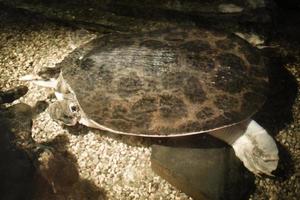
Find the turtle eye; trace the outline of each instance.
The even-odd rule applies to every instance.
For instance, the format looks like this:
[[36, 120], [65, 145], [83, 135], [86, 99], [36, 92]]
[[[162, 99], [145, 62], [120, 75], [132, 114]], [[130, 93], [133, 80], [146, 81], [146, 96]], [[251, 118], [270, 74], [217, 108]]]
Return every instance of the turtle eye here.
[[72, 113], [77, 112], [78, 111], [78, 107], [74, 104], [70, 104], [69, 108]]

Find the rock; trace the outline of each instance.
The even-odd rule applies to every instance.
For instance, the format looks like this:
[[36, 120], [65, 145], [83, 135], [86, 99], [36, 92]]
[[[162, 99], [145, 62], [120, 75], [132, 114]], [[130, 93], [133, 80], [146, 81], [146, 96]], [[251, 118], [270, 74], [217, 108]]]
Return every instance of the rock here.
[[180, 190], [189, 195], [196, 200], [199, 199], [243, 199], [248, 193], [254, 183], [254, 177], [248, 172], [246, 170], [241, 163], [235, 156], [234, 152], [231, 147], [218, 145], [219, 147], [206, 148], [209, 146], [202, 147], [195, 145], [196, 141], [189, 148], [188, 141], [183, 145], [177, 145], [153, 145], [151, 158], [152, 168], [155, 172]]
[[[34, 167], [30, 157], [23, 149], [17, 148], [20, 140], [26, 141], [29, 135], [31, 136], [31, 108], [26, 104], [19, 103], [7, 108], [3, 107], [0, 108], [0, 181], [1, 179], [0, 188], [0, 199], [10, 200], [31, 199], [32, 191], [33, 193], [32, 183], [34, 171]], [[9, 103], [22, 96], [27, 92], [27, 88], [23, 86], [0, 92], [0, 103]]]
[[16, 87], [12, 89], [5, 91], [0, 91], [0, 104], [6, 103], [10, 103], [26, 94], [28, 90], [29, 89], [25, 86], [20, 86]]
[[17, 86], [17, 87], [4, 91], [0, 91], [0, 105], [1, 105], [0, 110], [0, 124], [2, 128], [1, 131], [3, 135], [7, 135], [6, 142], [14, 148], [23, 149], [23, 150], [29, 148], [33, 141], [31, 134], [33, 111], [32, 107], [24, 103], [18, 103], [8, 107], [1, 104], [7, 103], [10, 103], [19, 98], [23, 96], [27, 93], [28, 89], [26, 86]]
[[155, 28], [165, 26], [163, 22], [170, 21], [174, 22], [207, 25], [220, 28], [231, 29], [236, 29], [243, 24], [247, 26], [251, 23], [262, 24], [261, 28], [266, 28], [266, 24], [272, 23], [272, 13], [274, 10], [274, 6], [271, 0], [238, 0], [234, 1], [230, 0], [211, 0], [210, 2], [193, 0], [188, 1], [180, 0], [125, 0], [121, 1], [105, 0], [92, 0], [86, 1], [82, 0], [72, 1], [59, 1], [55, 0], [47, 1], [33, 1], [17, 0], [13, 1], [7, 0], [0, 0], [3, 4], [41, 14], [53, 19], [58, 19], [67, 22], [71, 22], [91, 29], [98, 30], [106, 29], [124, 31], [132, 31]]

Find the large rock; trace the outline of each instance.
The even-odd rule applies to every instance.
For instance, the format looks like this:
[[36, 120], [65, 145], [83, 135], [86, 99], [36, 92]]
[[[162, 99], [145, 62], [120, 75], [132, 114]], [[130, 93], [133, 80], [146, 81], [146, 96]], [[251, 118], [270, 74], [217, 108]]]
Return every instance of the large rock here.
[[152, 148], [152, 157], [151, 157], [152, 169], [159, 175], [165, 179], [177, 188], [197, 200], [212, 200], [225, 199], [229, 200], [238, 199], [244, 199], [253, 185], [253, 176], [248, 172], [246, 170], [241, 163], [235, 156], [234, 151], [229, 147], [211, 138], [206, 139], [202, 139], [202, 143], [208, 142], [204, 144], [197, 145], [198, 138], [194, 140], [180, 138], [185, 141], [178, 142], [178, 138], [175, 143], [166, 145], [153, 145]]
[[37, 0], [33, 1], [23, 0], [0, 0], [3, 4], [41, 14], [54, 19], [58, 19], [69, 22], [77, 22], [75, 24], [98, 30], [109, 29], [124, 31], [129, 31], [155, 28], [165, 26], [164, 22], [168, 21], [183, 23], [191, 23], [235, 30], [244, 25], [247, 26], [252, 23], [264, 25], [259, 28], [271, 23], [272, 19], [273, 4], [271, 0], [204, 0], [200, 1], [196, 0], [126, 0], [119, 1], [109, 0], [85, 0], [65, 1], [51, 0], [47, 1]]
[[[31, 107], [25, 104], [20, 103], [6, 108], [4, 105], [0, 105], [0, 199], [11, 200], [30, 199], [33, 192], [32, 181], [33, 181], [34, 167], [31, 158], [24, 149], [17, 148], [20, 140], [25, 141], [27, 145], [27, 139], [30, 134], [31, 137]], [[0, 104], [13, 102], [16, 99], [26, 94], [27, 90], [27, 87], [21, 86], [5, 91], [0, 91]]]

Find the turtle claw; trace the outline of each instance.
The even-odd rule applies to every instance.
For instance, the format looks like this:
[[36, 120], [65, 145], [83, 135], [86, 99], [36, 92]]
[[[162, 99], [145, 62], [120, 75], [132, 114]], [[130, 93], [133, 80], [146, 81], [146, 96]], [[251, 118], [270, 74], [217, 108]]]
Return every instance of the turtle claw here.
[[31, 74], [27, 74], [29, 75], [25, 75], [19, 78], [20, 81], [26, 81], [41, 80], [42, 78], [40, 76]]

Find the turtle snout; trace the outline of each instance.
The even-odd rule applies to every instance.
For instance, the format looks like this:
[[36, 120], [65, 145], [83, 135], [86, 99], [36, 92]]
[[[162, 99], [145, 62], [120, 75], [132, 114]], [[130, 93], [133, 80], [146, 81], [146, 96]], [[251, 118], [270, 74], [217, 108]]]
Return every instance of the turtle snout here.
[[64, 124], [65, 125], [69, 126], [73, 126], [76, 125], [79, 119], [76, 113], [74, 112], [70, 112], [69, 106], [65, 104], [67, 103], [63, 101], [57, 101], [49, 106], [49, 111], [50, 117], [54, 120]]

